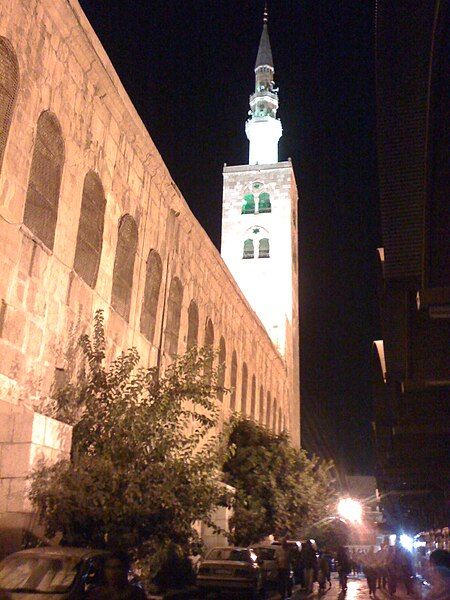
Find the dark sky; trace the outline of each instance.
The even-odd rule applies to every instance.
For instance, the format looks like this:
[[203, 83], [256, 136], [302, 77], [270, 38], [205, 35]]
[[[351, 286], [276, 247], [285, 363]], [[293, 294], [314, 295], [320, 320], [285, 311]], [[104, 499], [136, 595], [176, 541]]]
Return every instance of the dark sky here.
[[[299, 191], [302, 428], [305, 444], [357, 472], [372, 472], [370, 363], [371, 341], [379, 336], [375, 265], [375, 250], [380, 244], [375, 152], [374, 43], [374, 3], [368, 0], [270, 0], [269, 5], [269, 29], [275, 65], [275, 80], [280, 89], [280, 111], [284, 133], [280, 143], [280, 160], [293, 159]], [[223, 164], [235, 165], [248, 163], [248, 144], [244, 131], [249, 95], [254, 89], [254, 65], [262, 24], [263, 0], [81, 0], [81, 4], [182, 193], [215, 244], [219, 247]]]

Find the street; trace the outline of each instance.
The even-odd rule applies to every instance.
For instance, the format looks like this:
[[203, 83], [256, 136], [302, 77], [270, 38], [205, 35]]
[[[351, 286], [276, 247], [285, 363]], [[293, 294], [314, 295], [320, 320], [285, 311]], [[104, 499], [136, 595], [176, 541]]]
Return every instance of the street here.
[[[322, 598], [326, 600], [364, 600], [369, 599], [369, 592], [365, 577], [361, 576], [349, 576], [347, 593], [344, 595], [340, 593], [339, 582], [336, 574], [333, 574], [331, 589], [327, 589], [323, 594], [319, 595], [317, 584], [315, 584], [315, 593], [309, 597], [305, 592], [297, 589], [292, 596], [292, 600], [296, 600], [315, 599]], [[386, 590], [377, 590], [377, 594], [376, 598], [380, 600], [388, 600], [390, 597]], [[413, 597], [407, 596], [403, 589], [399, 589], [395, 596], [396, 600], [405, 600]], [[277, 592], [269, 596], [269, 600], [279, 600], [280, 596]], [[414, 598], [422, 598], [419, 592]]]

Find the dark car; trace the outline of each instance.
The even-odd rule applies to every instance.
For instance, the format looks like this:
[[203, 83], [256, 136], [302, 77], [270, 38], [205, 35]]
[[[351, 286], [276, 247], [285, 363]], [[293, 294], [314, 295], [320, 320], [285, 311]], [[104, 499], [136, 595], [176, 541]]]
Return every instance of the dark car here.
[[256, 599], [265, 597], [266, 587], [264, 576], [264, 572], [259, 563], [256, 555], [251, 548], [231, 547], [218, 547], [212, 549], [200, 563], [197, 576], [197, 586], [202, 592], [211, 591], [217, 592], [228, 591], [238, 592], [240, 599], [247, 598]]
[[43, 547], [20, 551], [10, 555], [0, 562], [0, 588], [8, 592], [13, 600], [56, 600], [84, 600], [87, 590], [101, 582], [104, 562], [110, 554], [106, 551], [68, 547]]

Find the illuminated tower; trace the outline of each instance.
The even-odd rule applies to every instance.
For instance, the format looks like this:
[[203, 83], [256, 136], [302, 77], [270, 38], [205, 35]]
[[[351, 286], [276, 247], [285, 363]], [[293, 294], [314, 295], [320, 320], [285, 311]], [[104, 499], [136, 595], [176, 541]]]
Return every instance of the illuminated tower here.
[[250, 97], [249, 118], [245, 127], [249, 143], [249, 165], [225, 166], [223, 171], [224, 181], [222, 217], [222, 235], [221, 254], [228, 267], [286, 363], [290, 376], [289, 407], [292, 437], [298, 444], [299, 398], [299, 343], [298, 288], [297, 213], [298, 194], [291, 161], [278, 162], [278, 142], [282, 133], [281, 123], [276, 116], [278, 105], [278, 91], [274, 83], [274, 69], [268, 31], [267, 14], [265, 9], [262, 32], [255, 67], [255, 91]]

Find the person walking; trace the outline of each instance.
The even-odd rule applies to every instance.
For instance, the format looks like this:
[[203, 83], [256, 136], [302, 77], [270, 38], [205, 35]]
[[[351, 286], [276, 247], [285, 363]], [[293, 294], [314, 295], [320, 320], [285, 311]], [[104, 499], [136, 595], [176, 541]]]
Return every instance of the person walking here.
[[317, 560], [315, 551], [311, 541], [307, 540], [302, 546], [301, 553], [302, 557], [302, 561], [304, 568], [304, 579], [306, 590], [308, 594], [312, 594], [314, 586], [314, 574], [317, 570]]
[[342, 546], [338, 548], [336, 559], [337, 557], [339, 578], [341, 589], [344, 593], [347, 589], [347, 582], [348, 576], [351, 571], [351, 563], [349, 555], [347, 549]]
[[327, 581], [329, 582], [331, 588], [331, 579], [329, 563], [326, 556], [324, 552], [322, 552], [319, 559], [318, 564], [318, 573], [319, 593], [323, 593], [325, 590]]
[[369, 590], [369, 596], [376, 596], [377, 582], [377, 572], [375, 562], [375, 556], [373, 548], [371, 548], [368, 554], [365, 556], [362, 568], [367, 581], [367, 583]]
[[283, 539], [281, 546], [277, 547], [275, 556], [278, 573], [278, 589], [282, 600], [289, 598], [291, 593], [290, 586], [291, 556], [289, 546], [287, 539]]

